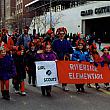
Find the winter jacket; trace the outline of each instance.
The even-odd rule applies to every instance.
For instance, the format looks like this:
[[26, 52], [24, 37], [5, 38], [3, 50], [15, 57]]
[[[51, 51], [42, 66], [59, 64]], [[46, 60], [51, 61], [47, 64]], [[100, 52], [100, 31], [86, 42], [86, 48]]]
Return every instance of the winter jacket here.
[[13, 57], [15, 63], [17, 74], [17, 76], [16, 76], [20, 81], [25, 79], [26, 77], [25, 67], [26, 63], [25, 65], [24, 55], [22, 55], [14, 54]]
[[20, 35], [16, 44], [17, 46], [22, 45], [24, 46], [26, 50], [29, 48], [29, 42], [33, 41], [32, 40], [31, 36], [29, 35], [25, 36], [27, 35], [23, 34], [21, 36]]
[[79, 50], [75, 50], [72, 55], [72, 60], [75, 61], [83, 61], [92, 62], [92, 60], [91, 60], [89, 52], [85, 51], [86, 52], [82, 52]]
[[110, 54], [105, 55], [107, 54], [103, 54], [101, 57], [101, 62], [103, 67], [105, 64], [109, 66], [110, 68]]
[[57, 60], [57, 56], [55, 52], [51, 51], [52, 52], [46, 52], [42, 55], [44, 55], [44, 60], [47, 61], [53, 61]]
[[94, 64], [97, 68], [98, 64], [101, 64], [101, 58], [98, 52], [93, 53], [91, 54], [94, 62]]
[[12, 78], [16, 75], [16, 69], [12, 58], [8, 55], [4, 56], [6, 57], [0, 58], [0, 80], [8, 80]]
[[67, 53], [72, 53], [73, 50], [71, 44], [68, 42], [70, 41], [68, 41], [64, 39], [64, 40], [57, 39], [53, 41], [53, 46], [52, 44], [53, 48], [53, 51], [56, 52], [57, 55], [59, 60], [63, 60], [64, 59], [64, 55]]

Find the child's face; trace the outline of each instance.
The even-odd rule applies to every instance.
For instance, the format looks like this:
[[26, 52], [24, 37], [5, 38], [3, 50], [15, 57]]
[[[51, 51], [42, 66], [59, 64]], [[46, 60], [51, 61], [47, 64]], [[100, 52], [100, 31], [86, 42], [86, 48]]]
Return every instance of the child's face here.
[[4, 48], [2, 51], [1, 49], [0, 55], [4, 57], [6, 54], [6, 50]]
[[109, 52], [108, 49], [104, 49], [103, 53], [106, 54], [110, 53]]
[[82, 50], [83, 48], [83, 44], [79, 44], [78, 46], [79, 50]]
[[94, 47], [93, 52], [96, 52], [98, 50], [95, 48]]
[[35, 46], [33, 46], [35, 45], [31, 46], [31, 50], [34, 51], [35, 50]]
[[46, 48], [46, 52], [51, 52], [52, 48], [51, 49], [51, 45], [47, 45]]

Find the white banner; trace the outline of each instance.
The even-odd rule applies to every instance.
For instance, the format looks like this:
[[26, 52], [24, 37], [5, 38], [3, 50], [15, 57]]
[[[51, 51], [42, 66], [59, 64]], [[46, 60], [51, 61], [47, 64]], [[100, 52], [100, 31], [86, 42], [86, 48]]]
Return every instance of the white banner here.
[[36, 77], [37, 81], [37, 86], [41, 86], [54, 85], [58, 84], [57, 70], [56, 66], [56, 62], [54, 61], [37, 61], [39, 62], [35, 62], [36, 66], [36, 75], [37, 79]]

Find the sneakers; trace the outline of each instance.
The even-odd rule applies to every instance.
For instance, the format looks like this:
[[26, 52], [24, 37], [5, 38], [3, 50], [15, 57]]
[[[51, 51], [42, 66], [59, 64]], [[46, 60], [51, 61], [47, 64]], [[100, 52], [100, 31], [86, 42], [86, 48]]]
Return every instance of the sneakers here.
[[109, 85], [105, 85], [106, 90], [110, 90], [110, 86]]
[[18, 94], [21, 92], [19, 90], [15, 90], [15, 93]]
[[26, 92], [21, 92], [20, 95], [25, 96], [26, 96]]
[[88, 89], [89, 88], [92, 88], [90, 84], [87, 84]]
[[76, 92], [79, 93], [80, 93], [80, 89], [76, 89]]
[[69, 90], [66, 86], [62, 86], [62, 90], [65, 91], [69, 91]]
[[100, 86], [98, 86], [100, 85], [96, 86], [96, 90], [99, 90]]

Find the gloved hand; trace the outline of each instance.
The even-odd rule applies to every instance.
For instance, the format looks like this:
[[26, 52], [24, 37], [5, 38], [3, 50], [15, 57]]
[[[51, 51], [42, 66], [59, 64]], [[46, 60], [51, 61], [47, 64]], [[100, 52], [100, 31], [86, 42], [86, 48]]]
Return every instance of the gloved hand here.
[[103, 68], [104, 66], [104, 62], [102, 62], [100, 63]]
[[97, 68], [98, 64], [99, 63], [94, 62], [94, 66], [96, 66]]
[[93, 62], [94, 61], [90, 60], [90, 64], [93, 64]]
[[82, 61], [78, 59], [79, 60], [77, 60], [80, 64]]

